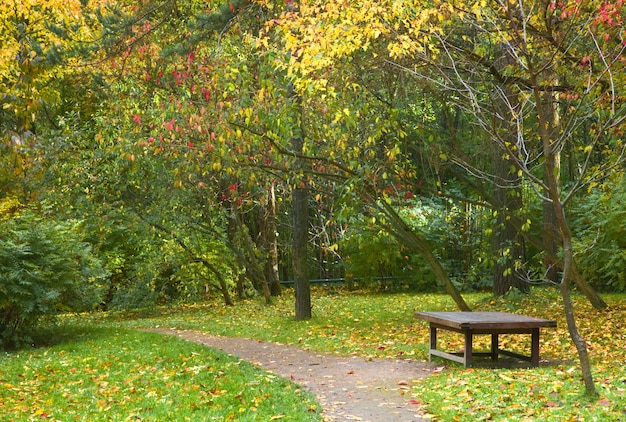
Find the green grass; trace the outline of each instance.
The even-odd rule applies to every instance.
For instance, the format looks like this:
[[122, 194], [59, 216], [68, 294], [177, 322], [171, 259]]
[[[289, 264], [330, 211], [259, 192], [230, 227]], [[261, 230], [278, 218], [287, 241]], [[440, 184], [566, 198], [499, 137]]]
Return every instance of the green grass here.
[[[465, 369], [455, 364], [438, 361], [444, 369], [414, 385], [412, 395], [415, 401], [423, 404], [433, 419], [445, 421], [505, 420], [509, 421], [626, 420], [626, 295], [606, 295], [610, 308], [602, 311], [593, 310], [583, 297], [575, 297], [580, 329], [588, 343], [600, 399], [589, 400], [581, 395], [583, 388], [576, 352], [569, 338], [558, 293], [550, 289], [535, 289], [529, 297], [512, 295], [503, 300], [493, 301], [489, 295], [479, 294], [464, 295], [474, 310], [515, 312], [558, 320], [558, 329], [543, 329], [541, 340], [541, 357], [558, 363], [550, 366], [530, 369]], [[427, 324], [412, 317], [416, 311], [455, 310], [454, 303], [446, 295], [424, 294], [392, 294], [384, 295], [333, 293], [316, 290], [313, 299], [314, 319], [297, 323], [291, 318], [293, 305], [292, 295], [287, 294], [276, 300], [272, 307], [257, 301], [246, 301], [233, 308], [212, 305], [200, 305], [162, 310], [158, 317], [137, 318], [132, 315], [109, 315], [106, 321], [130, 327], [163, 326], [202, 331], [220, 335], [248, 337], [299, 345], [307, 349], [342, 354], [352, 354], [370, 357], [400, 357], [426, 360], [429, 334]], [[502, 336], [502, 344], [511, 349], [529, 354], [529, 336]], [[439, 339], [446, 349], [458, 350], [464, 345], [461, 335], [443, 333]], [[489, 336], [482, 336], [475, 346], [488, 348]]]
[[[206, 348], [171, 338], [126, 330], [157, 326], [201, 331], [219, 335], [247, 337], [299, 345], [306, 349], [349, 355], [427, 359], [428, 325], [412, 317], [416, 311], [455, 310], [454, 303], [446, 295], [424, 294], [360, 294], [314, 289], [312, 320], [300, 322], [293, 321], [293, 295], [287, 292], [270, 307], [257, 300], [242, 301], [234, 307], [223, 307], [219, 302], [157, 309], [150, 312], [87, 315], [79, 322], [90, 327], [88, 332], [49, 349], [36, 349], [0, 357], [0, 412], [14, 420], [35, 420], [43, 414], [59, 420], [110, 420], [116, 413], [121, 420], [134, 414], [145, 420], [171, 420], [171, 412], [176, 412], [176, 420], [227, 420], [267, 420], [284, 415], [284, 420], [319, 420], [319, 414], [311, 411], [317, 404], [291, 384]], [[596, 311], [581, 297], [575, 297], [580, 329], [588, 344], [600, 398], [585, 399], [576, 353], [569, 339], [557, 292], [537, 288], [529, 297], [515, 295], [496, 301], [483, 294], [464, 295], [474, 310], [499, 310], [557, 319], [558, 329], [543, 329], [541, 340], [542, 357], [561, 363], [533, 369], [467, 369], [442, 361], [436, 374], [414, 383], [409, 398], [422, 405], [434, 420], [449, 421], [495, 420], [500, 421], [625, 421], [626, 414], [626, 295], [608, 295], [609, 310]], [[528, 336], [501, 336], [508, 348], [528, 353]], [[462, 337], [453, 333], [440, 336], [441, 343], [450, 351], [462, 347]], [[487, 346], [487, 335], [477, 346]]]
[[[306, 349], [341, 354], [357, 354], [370, 357], [406, 356], [422, 359], [427, 357], [426, 343], [422, 340], [427, 333], [426, 326], [422, 325], [413, 316], [417, 310], [455, 310], [454, 302], [447, 295], [383, 294], [372, 294], [329, 292], [317, 288], [313, 298], [313, 316], [311, 320], [298, 322], [293, 319], [293, 295], [288, 292], [276, 299], [270, 307], [260, 300], [246, 300], [231, 308], [210, 303], [162, 309], [154, 317], [137, 314], [112, 314], [105, 318], [106, 323], [117, 323], [124, 327], [143, 328], [159, 326], [202, 331], [217, 335], [253, 338], [289, 344], [296, 344]], [[485, 296], [473, 294], [466, 297], [476, 302]]]
[[91, 327], [79, 337], [65, 343], [46, 349], [36, 349], [1, 355], [0, 360], [0, 412], [2, 420], [13, 421], [47, 420], [72, 421], [116, 421], [133, 420], [156, 421], [208, 421], [212, 420], [265, 421], [276, 419], [295, 421], [320, 421], [319, 406], [312, 397], [290, 382], [217, 351], [172, 337], [120, 329]]

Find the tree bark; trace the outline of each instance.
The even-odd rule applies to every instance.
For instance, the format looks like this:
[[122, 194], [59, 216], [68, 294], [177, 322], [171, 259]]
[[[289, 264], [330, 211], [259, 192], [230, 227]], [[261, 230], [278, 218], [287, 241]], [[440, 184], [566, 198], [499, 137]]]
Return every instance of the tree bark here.
[[494, 145], [493, 161], [495, 181], [494, 185], [493, 202], [494, 212], [496, 213], [491, 242], [492, 251], [495, 261], [493, 269], [493, 293], [495, 297], [500, 297], [507, 293], [511, 288], [515, 288], [524, 293], [528, 293], [530, 289], [529, 284], [519, 276], [519, 272], [516, 269], [517, 261], [522, 261], [525, 254], [523, 239], [509, 217], [522, 207], [522, 196], [520, 186], [521, 180], [517, 175], [511, 173], [511, 163], [502, 157], [502, 150]]
[[[293, 209], [293, 229], [292, 260], [294, 275], [295, 305], [295, 320], [309, 320], [312, 316], [310, 282], [308, 266], [309, 217], [308, 190], [306, 184], [306, 178], [303, 171], [299, 171], [301, 177], [296, 177], [292, 193]], [[303, 155], [304, 137], [302, 114], [302, 99], [296, 91], [292, 83], [289, 83], [287, 98], [292, 101], [294, 117], [293, 121], [298, 123], [294, 126], [291, 141], [293, 153], [297, 156]], [[287, 10], [296, 14], [299, 10], [299, 1], [288, 1]], [[295, 166], [297, 170], [303, 170], [303, 162], [298, 160]]]
[[[545, 278], [554, 283], [559, 282], [559, 271], [552, 257], [558, 255], [559, 245], [559, 231], [557, 219], [554, 208], [550, 200], [546, 199], [543, 203], [543, 242], [545, 274]], [[546, 135], [549, 139], [553, 140], [557, 139], [560, 122], [558, 107], [558, 103], [555, 99], [555, 93], [551, 92], [546, 92], [541, 97], [546, 100], [543, 108], [545, 117], [546, 131]], [[548, 186], [549, 182], [548, 178], [553, 177], [558, 181], [560, 178], [560, 149], [555, 148], [553, 143], [552, 147], [553, 170], [554, 174], [544, 174], [544, 181]]]
[[[527, 282], [520, 277], [516, 267], [518, 261], [522, 261], [524, 254], [524, 244], [521, 236], [511, 221], [510, 215], [515, 215], [523, 207], [521, 187], [521, 177], [517, 174], [517, 170], [503, 150], [495, 143], [492, 151], [494, 180], [492, 201], [495, 213], [495, 224], [493, 228], [491, 243], [493, 255], [496, 259], [493, 269], [493, 292], [495, 297], [500, 297], [507, 293], [511, 288], [515, 288], [524, 293], [528, 293], [531, 289]], [[500, 83], [500, 89], [496, 91], [500, 95], [494, 95], [492, 100], [495, 111], [494, 116], [494, 128], [500, 137], [502, 143], [515, 145], [517, 134], [515, 124], [514, 110], [519, 106], [516, 93], [505, 83]], [[503, 68], [514, 65], [515, 59], [505, 45], [499, 43], [497, 49], [499, 67]]]

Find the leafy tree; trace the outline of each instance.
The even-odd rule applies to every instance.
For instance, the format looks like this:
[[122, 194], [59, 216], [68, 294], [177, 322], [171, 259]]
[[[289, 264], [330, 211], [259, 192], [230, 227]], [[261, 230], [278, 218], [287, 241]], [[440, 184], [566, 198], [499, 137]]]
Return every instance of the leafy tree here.
[[41, 176], [36, 165], [36, 156], [30, 155], [30, 147], [42, 141], [37, 135], [43, 135], [49, 130], [58, 128], [58, 118], [70, 110], [89, 111], [98, 96], [98, 84], [92, 81], [83, 67], [77, 67], [79, 59], [63, 52], [71, 52], [77, 44], [92, 42], [99, 25], [94, 17], [99, 1], [83, 2], [78, 0], [62, 1], [55, 0], [35, 1], [8, 0], [0, 5], [0, 43], [3, 47], [0, 53], [0, 143], [3, 165], [0, 174], [0, 192], [11, 192], [29, 195], [29, 180]]
[[[245, 126], [252, 132], [256, 133], [287, 157], [294, 156], [307, 163], [305, 171], [318, 183], [322, 175], [336, 195], [351, 195], [353, 200], [363, 204], [361, 212], [378, 214], [380, 223], [409, 248], [420, 251], [442, 284], [453, 297], [461, 309], [469, 309], [427, 243], [404, 222], [392, 204], [396, 191], [420, 186], [424, 173], [418, 173], [413, 159], [419, 152], [410, 151], [411, 145], [406, 129], [398, 119], [406, 100], [401, 73], [360, 52], [371, 50], [374, 58], [385, 47], [373, 41], [380, 32], [373, 16], [386, 10], [384, 6], [370, 5], [360, 12], [340, 2], [331, 5], [307, 4], [297, 13], [286, 12], [279, 25], [270, 21], [262, 34], [260, 45], [269, 46], [277, 39], [285, 41], [285, 50], [296, 52], [292, 55], [276, 56], [276, 67], [283, 70], [291, 80], [298, 96], [303, 114], [300, 132], [304, 135], [302, 153], [296, 152], [277, 128], [268, 124], [268, 119], [259, 119], [261, 124]], [[342, 15], [348, 10], [351, 14], [351, 24], [345, 27]]]
[[[621, 20], [620, 12], [611, 4], [594, 2], [584, 5], [577, 3], [539, 3], [530, 1], [521, 3], [499, 2], [486, 9], [482, 3], [471, 4], [448, 12], [442, 4], [443, 15], [451, 17], [445, 38], [437, 29], [429, 33], [427, 50], [414, 50], [430, 72], [407, 70], [418, 77], [424, 77], [458, 97], [457, 103], [473, 116], [473, 120], [498, 147], [517, 172], [532, 186], [535, 193], [550, 205], [546, 218], [554, 223], [556, 230], [544, 230], [544, 236], [558, 236], [563, 276], [558, 280], [571, 337], [579, 353], [586, 390], [590, 395], [595, 393], [585, 342], [579, 335], [570, 296], [570, 285], [573, 278], [581, 288], [588, 288], [577, 275], [571, 224], [565, 207], [575, 195], [607, 175], [609, 171], [622, 161], [624, 147], [618, 135], [626, 110], [618, 104], [624, 94], [614, 79], [623, 69], [624, 41], [616, 27]], [[560, 156], [566, 145], [579, 169], [573, 180], [564, 180], [559, 173]], [[423, 34], [410, 30], [405, 33], [413, 40], [423, 39]], [[515, 137], [499, 130], [503, 124], [515, 131]], [[558, 260], [546, 247], [544, 251], [552, 263]], [[399, 43], [412, 49], [417, 46]]]
[[600, 186], [596, 187], [584, 200], [574, 200], [571, 210], [576, 248], [579, 252], [577, 258], [583, 275], [593, 285], [602, 291], [626, 292], [626, 256], [625, 231], [623, 214], [625, 209], [626, 192], [624, 190], [623, 172], [616, 173]]
[[[622, 76], [624, 43], [619, 29], [622, 19], [620, 6], [605, 2], [579, 3], [504, 2], [455, 4], [439, 2], [419, 6], [408, 2], [368, 2], [355, 7], [347, 2], [313, 3], [300, 10], [300, 20], [285, 20], [282, 26], [289, 48], [298, 51], [298, 60], [291, 59], [285, 66], [297, 79], [296, 86], [304, 93], [313, 93], [327, 105], [339, 99], [353, 99], [333, 109], [335, 122], [354, 128], [369, 128], [366, 109], [351, 91], [372, 92], [375, 98], [393, 98], [389, 91], [353, 82], [354, 72], [338, 72], [369, 53], [371, 67], [382, 62], [411, 77], [416, 93], [430, 94], [445, 91], [447, 102], [455, 105], [481, 136], [474, 146], [491, 152], [496, 145], [503, 165], [495, 169], [475, 160], [476, 154], [465, 154], [440, 141], [430, 152], [431, 164], [461, 169], [469, 187], [506, 216], [504, 227], [510, 223], [525, 233], [536, 221], [532, 215], [523, 215], [520, 203], [491, 197], [490, 192], [504, 192], [512, 198], [519, 197], [522, 182], [548, 206], [541, 221], [557, 227], [543, 232], [545, 237], [557, 236], [560, 257], [546, 245], [540, 245], [550, 265], [559, 265], [562, 277], [558, 280], [572, 340], [579, 352], [587, 393], [595, 393], [585, 345], [577, 330], [570, 295], [572, 278], [598, 308], [604, 303], [580, 276], [575, 262], [570, 223], [565, 209], [571, 198], [607, 175], [612, 168], [621, 164], [624, 150], [619, 134], [624, 115], [622, 85], [616, 81]], [[342, 157], [343, 168], [331, 161], [341, 172], [350, 162], [345, 157], [371, 149], [365, 160], [372, 161], [383, 139], [390, 139], [386, 152], [390, 160], [399, 156], [408, 130], [392, 114], [376, 113], [378, 135], [365, 137]], [[428, 258], [432, 251], [399, 220], [386, 195], [373, 195], [373, 189], [368, 192], [370, 203], [379, 204], [389, 217], [385, 223], [391, 232], [409, 241]], [[366, 180], [374, 186], [390, 172], [367, 166], [361, 168], [350, 189]], [[559, 171], [560, 155], [564, 150], [571, 154], [568, 158], [579, 169], [571, 180], [562, 179]], [[343, 139], [326, 129], [324, 138], [334, 139], [340, 152]], [[433, 268], [445, 282], [446, 278], [433, 259]], [[413, 94], [406, 104], [414, 104], [419, 95]], [[435, 179], [437, 188], [443, 192], [442, 179]], [[506, 271], [518, 269], [509, 265]]]

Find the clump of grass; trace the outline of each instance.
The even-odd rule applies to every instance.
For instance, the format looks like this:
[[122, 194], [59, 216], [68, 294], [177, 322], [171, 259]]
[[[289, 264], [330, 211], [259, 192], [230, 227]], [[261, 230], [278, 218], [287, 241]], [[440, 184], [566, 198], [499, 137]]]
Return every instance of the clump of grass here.
[[167, 420], [213, 420], [266, 421], [274, 419], [297, 421], [320, 421], [319, 406], [311, 395], [302, 391], [294, 384], [220, 352], [172, 337], [154, 334], [108, 328], [93, 328], [86, 333], [68, 342], [46, 349], [37, 349], [3, 354], [0, 358], [0, 410], [4, 420], [25, 421], [38, 419], [91, 421], [130, 420], [162, 421]]

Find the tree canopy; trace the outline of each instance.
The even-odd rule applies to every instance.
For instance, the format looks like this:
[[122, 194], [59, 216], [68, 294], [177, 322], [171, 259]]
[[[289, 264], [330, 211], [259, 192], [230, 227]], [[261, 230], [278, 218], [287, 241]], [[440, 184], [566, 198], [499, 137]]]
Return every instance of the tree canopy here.
[[[461, 310], [470, 310], [460, 293], [471, 288], [490, 288], [497, 297], [516, 289], [526, 294], [534, 283], [549, 283], [560, 287], [572, 338], [584, 362], [586, 346], [577, 331], [569, 292], [574, 284], [598, 309], [607, 306], [593, 287], [614, 288], [609, 264], [595, 265], [592, 258], [598, 247], [622, 246], [609, 236], [594, 235], [586, 222], [598, 221], [591, 211], [612, 195], [623, 197], [624, 146], [623, 133], [625, 113], [623, 8], [622, 1], [469, 1], [465, 2], [363, 1], [153, 1], [49, 1], [43, 2], [8, 2], [0, 6], [1, 35], [0, 76], [0, 197], [53, 208], [57, 217], [86, 219], [95, 252], [106, 258], [110, 284], [102, 285], [105, 307], [141, 296], [156, 301], [217, 292], [231, 305], [232, 295], [261, 294], [267, 302], [281, 291], [279, 280], [296, 279], [296, 318], [311, 317], [309, 278], [351, 277], [355, 261], [368, 267], [356, 273], [420, 279], [412, 284], [446, 290]], [[591, 373], [586, 371], [587, 389], [592, 392]]]

